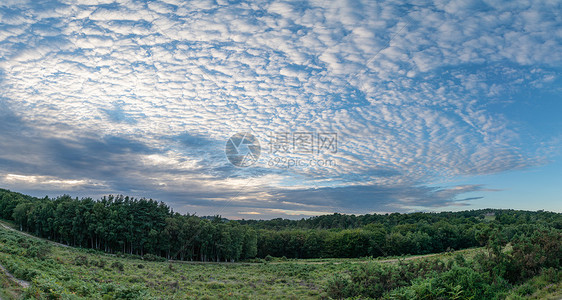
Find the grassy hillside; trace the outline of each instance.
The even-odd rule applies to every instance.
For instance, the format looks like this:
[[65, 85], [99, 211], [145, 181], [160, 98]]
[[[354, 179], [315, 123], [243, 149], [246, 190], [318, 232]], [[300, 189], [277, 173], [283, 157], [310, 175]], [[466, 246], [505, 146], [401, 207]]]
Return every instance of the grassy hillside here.
[[[135, 299], [160, 298], [182, 299], [189, 298], [249, 298], [250, 294], [258, 298], [280, 297], [313, 298], [320, 296], [326, 276], [336, 270], [342, 270], [346, 265], [315, 266], [315, 265], [242, 263], [202, 264], [159, 262], [141, 260], [133, 257], [129, 258], [119, 257], [91, 251], [52, 245], [45, 241], [30, 238], [0, 227], [0, 262], [17, 277], [31, 282], [32, 286], [24, 292], [23, 296], [39, 297], [70, 298], [74, 297]], [[37, 250], [45, 255], [40, 258], [36, 256]]]
[[[32, 286], [21, 288], [5, 275], [0, 276], [2, 284], [2, 299], [34, 298], [45, 299], [77, 299], [81, 298], [102, 299], [285, 299], [315, 299], [335, 296], [334, 289], [338, 289], [338, 277], [352, 276], [359, 270], [376, 266], [399, 266], [413, 264], [418, 268], [422, 265], [454, 264], [461, 255], [469, 261], [485, 250], [481, 248], [422, 257], [366, 259], [332, 259], [298, 260], [271, 259], [242, 263], [197, 263], [142, 260], [135, 256], [121, 257], [94, 251], [61, 246], [48, 241], [28, 236], [19, 232], [0, 227], [0, 263], [17, 278], [28, 281]], [[544, 298], [560, 296], [561, 286], [560, 278], [555, 282], [542, 275], [524, 284], [506, 289], [503, 295], [516, 299], [524, 295], [528, 297]]]

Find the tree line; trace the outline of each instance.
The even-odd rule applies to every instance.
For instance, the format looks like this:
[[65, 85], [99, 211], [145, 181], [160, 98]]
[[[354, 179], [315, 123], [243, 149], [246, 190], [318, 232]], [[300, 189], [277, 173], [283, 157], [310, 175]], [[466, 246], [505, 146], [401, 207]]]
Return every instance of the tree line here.
[[499, 230], [510, 234], [509, 239], [528, 232], [531, 224], [549, 228], [562, 229], [562, 214], [558, 213], [540, 211], [536, 212], [526, 211], [484, 209], [458, 212], [422, 213], [401, 214], [397, 213], [380, 215], [373, 214], [360, 216], [337, 214], [314, 217], [295, 221], [278, 219], [264, 221], [248, 220], [240, 223], [253, 226], [258, 229], [258, 256], [263, 257], [267, 255], [291, 258], [365, 257], [370, 256], [374, 257], [410, 254], [427, 254], [482, 246], [486, 245], [492, 232]]
[[562, 229], [562, 214], [542, 211], [536, 212], [492, 209], [457, 212], [432, 213], [347, 215], [335, 214], [296, 220], [277, 219], [271, 220], [227, 220], [218, 216], [211, 218], [173, 212], [166, 204], [149, 199], [137, 199], [120, 195], [104, 197], [100, 200], [73, 198], [67, 195], [54, 198], [45, 197], [41, 199], [0, 189], [0, 218], [13, 221], [23, 230], [44, 238], [73, 246], [96, 249], [112, 253], [125, 253], [144, 256], [148, 254], [160, 256], [168, 259], [209, 261], [234, 261], [253, 258], [264, 258], [268, 256], [295, 258], [359, 257], [433, 253], [485, 245], [489, 239], [491, 233], [500, 228], [514, 237], [528, 229], [529, 224], [539, 224], [546, 227]]
[[51, 199], [47, 197], [39, 199], [0, 189], [0, 215], [3, 219], [12, 220], [23, 230], [35, 235], [72, 246], [102, 250], [106, 252], [140, 255], [152, 254], [170, 259], [212, 261], [233, 261], [256, 257], [257, 233], [252, 227], [234, 222], [225, 222], [219, 218], [209, 219], [187, 214], [174, 213], [166, 204], [149, 199], [137, 199], [120, 195], [104, 197], [97, 201], [90, 198], [77, 199], [66, 195]]

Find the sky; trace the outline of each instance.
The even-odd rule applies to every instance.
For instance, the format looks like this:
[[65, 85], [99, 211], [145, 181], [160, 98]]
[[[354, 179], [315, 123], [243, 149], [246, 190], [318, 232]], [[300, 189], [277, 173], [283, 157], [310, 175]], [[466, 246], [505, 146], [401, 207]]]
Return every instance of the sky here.
[[165, 0], [143, 1], [84, 0], [39, 1], [1, 0], [0, 5], [0, 187], [41, 197], [63, 195], [98, 198], [113, 193], [162, 200], [177, 212], [216, 215], [237, 219], [299, 218], [339, 212], [353, 214], [424, 211], [453, 211], [486, 208], [562, 211], [562, 1], [342, 1], [197, 1]]

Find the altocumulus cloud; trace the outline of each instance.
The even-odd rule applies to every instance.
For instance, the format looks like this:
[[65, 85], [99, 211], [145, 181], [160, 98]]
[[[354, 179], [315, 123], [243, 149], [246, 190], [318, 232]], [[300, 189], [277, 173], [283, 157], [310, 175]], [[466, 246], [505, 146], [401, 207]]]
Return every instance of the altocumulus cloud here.
[[[176, 210], [239, 217], [305, 216], [339, 211], [356, 213], [418, 210], [470, 205], [465, 193], [489, 190], [481, 185], [434, 187], [430, 183], [448, 178], [497, 173], [540, 165], [545, 159], [535, 145], [524, 145], [509, 117], [489, 108], [490, 104], [511, 102], [520, 91], [556, 86], [562, 57], [560, 6], [558, 2], [496, 1], [425, 1], [421, 4], [371, 1], [192, 1], [65, 1], [3, 1], [0, 8], [0, 183], [4, 186], [37, 194], [68, 193], [97, 196], [110, 192], [152, 197], [169, 202]], [[281, 165], [267, 165], [274, 155], [266, 150], [274, 132], [337, 132], [339, 151], [315, 156], [333, 163], [286, 168]], [[229, 165], [223, 153], [225, 141], [235, 132], [252, 132], [262, 143], [263, 155], [255, 166], [243, 170]], [[307, 160], [311, 156], [290, 152], [284, 159]]]

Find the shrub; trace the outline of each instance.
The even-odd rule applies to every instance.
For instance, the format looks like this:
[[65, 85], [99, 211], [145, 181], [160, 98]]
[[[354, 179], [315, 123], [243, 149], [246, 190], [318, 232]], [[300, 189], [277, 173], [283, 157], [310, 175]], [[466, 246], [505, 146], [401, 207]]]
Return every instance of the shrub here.
[[483, 287], [484, 279], [481, 274], [467, 267], [461, 267], [453, 263], [448, 265], [440, 260], [431, 259], [398, 264], [398, 265], [372, 263], [362, 265], [350, 270], [349, 277], [339, 274], [331, 278], [326, 289], [327, 294], [333, 298], [362, 297], [369, 298], [379, 298], [390, 295], [395, 298], [406, 299], [410, 297], [435, 299], [446, 298], [454, 298], [458, 295], [466, 292], [472, 295], [479, 296], [479, 289]]
[[36, 270], [23, 267], [22, 267], [18, 265], [12, 272], [15, 277], [18, 278], [28, 281], [31, 281], [34, 277], [38, 275], [40, 273]]
[[76, 257], [75, 256], [74, 263], [77, 266], [88, 266], [88, 260], [86, 256], [81, 255]]
[[521, 296], [528, 296], [534, 293], [537, 289], [537, 288], [530, 283], [525, 283], [517, 288], [517, 294]]
[[221, 282], [220, 282], [213, 281], [206, 284], [207, 288], [212, 289], [223, 289], [225, 288], [225, 284]]
[[91, 296], [94, 291], [90, 283], [80, 280], [73, 279], [73, 280], [68, 281], [66, 284], [70, 292], [75, 293], [80, 296], [85, 297]]
[[122, 288], [115, 293], [115, 299], [141, 299], [146, 298], [147, 294], [142, 287], [133, 286], [133, 287]]
[[42, 245], [35, 246], [31, 246], [25, 250], [24, 255], [24, 256], [32, 258], [37, 258], [43, 260], [51, 253], [51, 248], [49, 245], [45, 244], [40, 244]]
[[124, 271], [124, 267], [123, 263], [119, 262], [115, 261], [117, 262], [112, 263], [111, 267], [118, 270], [122, 272]]
[[59, 299], [63, 298], [64, 293], [64, 289], [56, 279], [52, 277], [48, 277], [43, 275], [34, 280], [33, 285], [29, 288], [25, 290], [24, 294], [22, 299]]
[[96, 266], [100, 268], [104, 268], [106, 264], [106, 261], [101, 259], [99, 259], [95, 264]]
[[340, 274], [335, 274], [328, 282], [326, 291], [331, 298], [337, 299], [341, 299], [350, 297], [353, 292], [349, 290], [351, 283], [349, 279]]
[[146, 292], [143, 287], [138, 286], [126, 287], [118, 287], [112, 284], [103, 286], [102, 293], [103, 294], [102, 299], [144, 299], [148, 296]]
[[134, 283], [145, 283], [145, 281], [142, 277], [138, 276], [130, 276], [128, 280], [129, 282]]
[[166, 258], [152, 254], [147, 254], [143, 256], [143, 260], [150, 261], [155, 261], [162, 262], [166, 261]]

